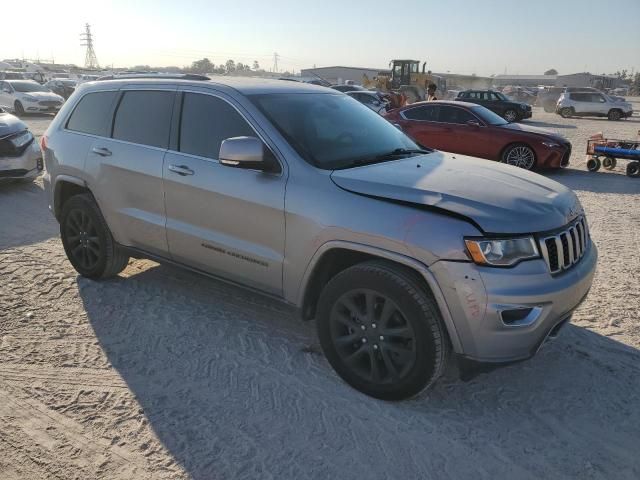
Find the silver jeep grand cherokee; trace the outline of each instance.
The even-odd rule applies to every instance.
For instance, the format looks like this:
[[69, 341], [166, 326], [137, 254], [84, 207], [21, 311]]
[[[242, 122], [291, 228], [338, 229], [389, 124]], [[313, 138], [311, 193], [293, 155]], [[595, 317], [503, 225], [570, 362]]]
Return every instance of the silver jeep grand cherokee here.
[[464, 362], [506, 363], [531, 357], [548, 337], [554, 336], [589, 292], [597, 258], [581, 205], [572, 191], [542, 176], [505, 165], [423, 149], [381, 117], [348, 96], [326, 88], [292, 82], [225, 78], [213, 80], [189, 76], [183, 78], [119, 79], [89, 83], [77, 90], [53, 121], [43, 139], [49, 207], [59, 222], [62, 242], [71, 263], [81, 275], [97, 280], [115, 275], [126, 267], [129, 257], [144, 257], [173, 263], [263, 292], [299, 308], [303, 319], [316, 319], [321, 347], [332, 366], [345, 381], [365, 394], [384, 399], [402, 399], [416, 394], [436, 380], [453, 352]]

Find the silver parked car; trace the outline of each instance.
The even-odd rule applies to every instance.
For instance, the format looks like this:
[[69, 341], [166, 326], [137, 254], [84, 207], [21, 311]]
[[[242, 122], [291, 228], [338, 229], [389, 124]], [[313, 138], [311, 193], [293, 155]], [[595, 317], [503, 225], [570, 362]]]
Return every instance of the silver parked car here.
[[43, 168], [41, 151], [39, 145], [25, 123], [16, 117], [0, 109], [0, 182], [8, 180], [21, 180], [30, 181], [37, 177]]
[[572, 191], [542, 176], [506, 165], [421, 148], [397, 128], [347, 95], [304, 83], [223, 77], [215, 81], [191, 79], [121, 79], [84, 84], [76, 91], [50, 125], [43, 139], [49, 207], [59, 222], [62, 242], [71, 263], [81, 275], [98, 280], [119, 274], [131, 257], [145, 257], [175, 264], [260, 291], [297, 307], [305, 320], [315, 318], [321, 346], [334, 369], [348, 384], [376, 398], [401, 399], [414, 395], [438, 379], [450, 358], [497, 364], [531, 358], [547, 338], [555, 336], [590, 290], [597, 257], [582, 207]]
[[557, 101], [556, 112], [565, 118], [576, 116], [587, 116], [606, 117], [610, 120], [618, 120], [632, 116], [633, 110], [631, 103], [614, 99], [600, 92], [564, 92]]

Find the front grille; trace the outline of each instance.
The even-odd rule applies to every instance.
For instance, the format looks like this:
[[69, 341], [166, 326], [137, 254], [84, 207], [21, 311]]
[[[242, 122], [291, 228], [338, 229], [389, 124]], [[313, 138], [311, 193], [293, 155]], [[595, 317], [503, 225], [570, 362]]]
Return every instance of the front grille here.
[[42, 106], [49, 107], [59, 106], [62, 103], [58, 101], [39, 101], [38, 104]]
[[587, 223], [584, 217], [580, 217], [564, 230], [552, 235], [544, 236], [539, 240], [541, 251], [551, 273], [554, 274], [570, 268], [579, 262], [588, 248], [590, 240], [588, 230]]

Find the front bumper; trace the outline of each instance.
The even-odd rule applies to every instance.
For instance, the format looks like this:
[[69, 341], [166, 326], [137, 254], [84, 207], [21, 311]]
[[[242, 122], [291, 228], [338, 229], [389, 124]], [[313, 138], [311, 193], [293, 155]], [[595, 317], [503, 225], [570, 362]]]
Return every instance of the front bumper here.
[[[591, 286], [597, 263], [597, 250], [592, 241], [583, 258], [573, 268], [553, 277], [549, 272], [545, 262], [541, 259], [523, 262], [512, 268], [499, 268], [481, 267], [471, 263], [439, 261], [430, 267], [441, 289], [456, 330], [450, 334], [458, 336], [460, 351], [455, 352], [470, 360], [481, 362], [501, 363], [519, 361], [533, 356], [549, 335], [553, 336], [585, 298]], [[526, 321], [510, 323], [505, 320], [506, 313], [519, 310], [533, 312]]]
[[623, 117], [626, 118], [631, 118], [633, 115], [633, 110], [631, 110], [627, 112], [623, 112]]
[[58, 112], [61, 108], [64, 102], [42, 100], [37, 102], [22, 102], [23, 107], [25, 112], [40, 113], [45, 112], [54, 113]]
[[35, 139], [24, 151], [20, 156], [14, 157], [0, 157], [0, 181], [5, 180], [25, 179], [37, 177], [43, 169], [42, 153]]
[[520, 118], [523, 119], [527, 119], [532, 117], [532, 110], [520, 110]]

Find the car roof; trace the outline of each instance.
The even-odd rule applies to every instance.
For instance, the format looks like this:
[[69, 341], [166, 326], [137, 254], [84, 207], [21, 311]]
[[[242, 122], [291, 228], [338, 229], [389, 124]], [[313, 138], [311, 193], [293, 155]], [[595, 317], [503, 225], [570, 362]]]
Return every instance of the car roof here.
[[480, 106], [474, 103], [460, 101], [440, 100], [433, 101], [425, 101], [417, 102], [404, 106], [399, 109], [404, 110], [409, 109], [417, 106], [436, 105], [447, 105], [460, 107], [473, 108], [477, 108]]
[[112, 79], [85, 83], [86, 88], [91, 90], [98, 89], [106, 85], [112, 86], [137, 85], [173, 85], [203, 87], [209, 86], [213, 88], [228, 87], [246, 95], [257, 94], [282, 93], [323, 93], [336, 94], [337, 91], [326, 87], [300, 82], [267, 79], [261, 78], [224, 76], [217, 76], [209, 80], [195, 80], [179, 78], [152, 78], [154, 77]]

